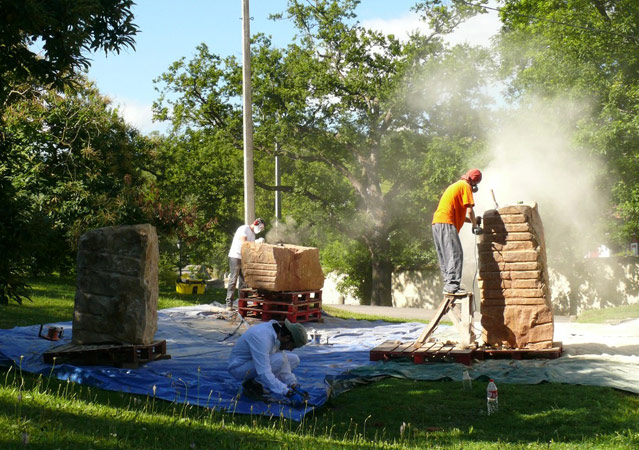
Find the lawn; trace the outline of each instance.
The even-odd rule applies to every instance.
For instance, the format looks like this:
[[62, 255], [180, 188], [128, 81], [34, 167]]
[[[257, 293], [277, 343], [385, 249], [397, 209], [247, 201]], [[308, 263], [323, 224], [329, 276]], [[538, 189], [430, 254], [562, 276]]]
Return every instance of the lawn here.
[[[15, 368], [0, 370], [0, 448], [56, 448], [142, 449], [175, 448], [369, 448], [526, 449], [556, 448], [565, 449], [639, 449], [639, 397], [608, 388], [550, 384], [530, 385], [500, 384], [500, 411], [492, 417], [485, 414], [485, 381], [474, 380], [472, 391], [463, 391], [460, 383], [450, 381], [428, 382], [388, 378], [357, 387], [333, 399], [299, 423], [281, 419], [219, 413], [213, 410], [98, 389], [27, 374]], [[20, 306], [9, 306], [0, 310], [0, 327], [71, 320], [74, 284], [70, 279], [51, 277], [33, 282], [35, 290], [34, 302]], [[161, 294], [160, 307], [167, 307], [223, 300], [221, 289], [202, 296], [180, 297], [165, 289]]]

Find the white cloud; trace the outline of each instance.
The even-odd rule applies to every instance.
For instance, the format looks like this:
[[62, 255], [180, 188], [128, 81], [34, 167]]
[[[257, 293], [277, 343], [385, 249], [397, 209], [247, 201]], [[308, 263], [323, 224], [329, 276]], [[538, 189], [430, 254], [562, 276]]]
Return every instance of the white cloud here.
[[145, 135], [153, 131], [158, 131], [162, 133], [166, 132], [168, 125], [166, 122], [153, 122], [152, 104], [142, 103], [138, 101], [116, 96], [109, 96], [112, 101], [113, 107], [117, 109], [126, 122], [135, 127]]
[[[497, 12], [493, 10], [486, 10], [487, 14], [479, 14], [460, 25], [458, 29], [450, 35], [445, 37], [446, 41], [452, 44], [468, 43], [474, 45], [488, 46], [490, 43], [490, 38], [498, 32], [500, 27], [500, 21]], [[429, 32], [429, 28], [426, 22], [420, 20], [418, 14], [411, 12], [401, 17], [385, 19], [374, 19], [363, 21], [362, 25], [367, 28], [380, 31], [386, 34], [392, 34], [403, 40], [407, 39], [410, 33], [415, 31], [419, 31], [425, 34]], [[494, 0], [489, 5], [493, 7], [497, 5]]]

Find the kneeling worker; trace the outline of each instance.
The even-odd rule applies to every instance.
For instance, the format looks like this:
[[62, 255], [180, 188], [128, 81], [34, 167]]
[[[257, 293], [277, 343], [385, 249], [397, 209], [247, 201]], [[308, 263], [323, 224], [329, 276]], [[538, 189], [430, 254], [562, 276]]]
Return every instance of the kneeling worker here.
[[289, 351], [299, 348], [307, 343], [307, 334], [303, 324], [293, 323], [286, 319], [283, 325], [274, 320], [258, 324], [251, 327], [241, 336], [233, 348], [228, 361], [228, 369], [233, 377], [243, 382], [244, 394], [260, 397], [267, 393], [275, 397], [287, 398], [294, 407], [302, 406], [309, 394], [298, 387], [295, 375], [291, 372], [301, 363], [299, 357]]

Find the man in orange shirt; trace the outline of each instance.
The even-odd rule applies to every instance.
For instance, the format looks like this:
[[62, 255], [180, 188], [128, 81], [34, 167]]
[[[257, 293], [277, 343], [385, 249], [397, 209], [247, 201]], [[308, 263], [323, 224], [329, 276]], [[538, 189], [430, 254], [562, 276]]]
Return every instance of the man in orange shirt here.
[[447, 188], [441, 198], [432, 222], [432, 231], [441, 271], [444, 282], [444, 294], [455, 294], [460, 295], [466, 293], [460, 287], [463, 263], [463, 252], [458, 233], [465, 222], [471, 222], [473, 234], [481, 234], [480, 222], [481, 218], [476, 218], [473, 209], [474, 205], [473, 192], [477, 192], [477, 184], [482, 180], [482, 173], [477, 169], [471, 169], [458, 181]]

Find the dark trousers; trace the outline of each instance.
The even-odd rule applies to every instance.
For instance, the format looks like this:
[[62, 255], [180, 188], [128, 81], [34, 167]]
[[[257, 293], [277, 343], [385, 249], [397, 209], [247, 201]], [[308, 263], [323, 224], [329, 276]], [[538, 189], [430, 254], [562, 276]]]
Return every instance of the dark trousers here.
[[455, 292], [460, 288], [463, 264], [463, 252], [461, 242], [457, 230], [453, 224], [436, 223], [432, 225], [433, 238], [436, 250], [444, 283], [444, 290], [448, 292]]
[[241, 259], [229, 257], [229, 262], [230, 272], [226, 300], [226, 306], [232, 306], [235, 293], [236, 285], [239, 278], [239, 288], [241, 289], [246, 287], [241, 269]]

